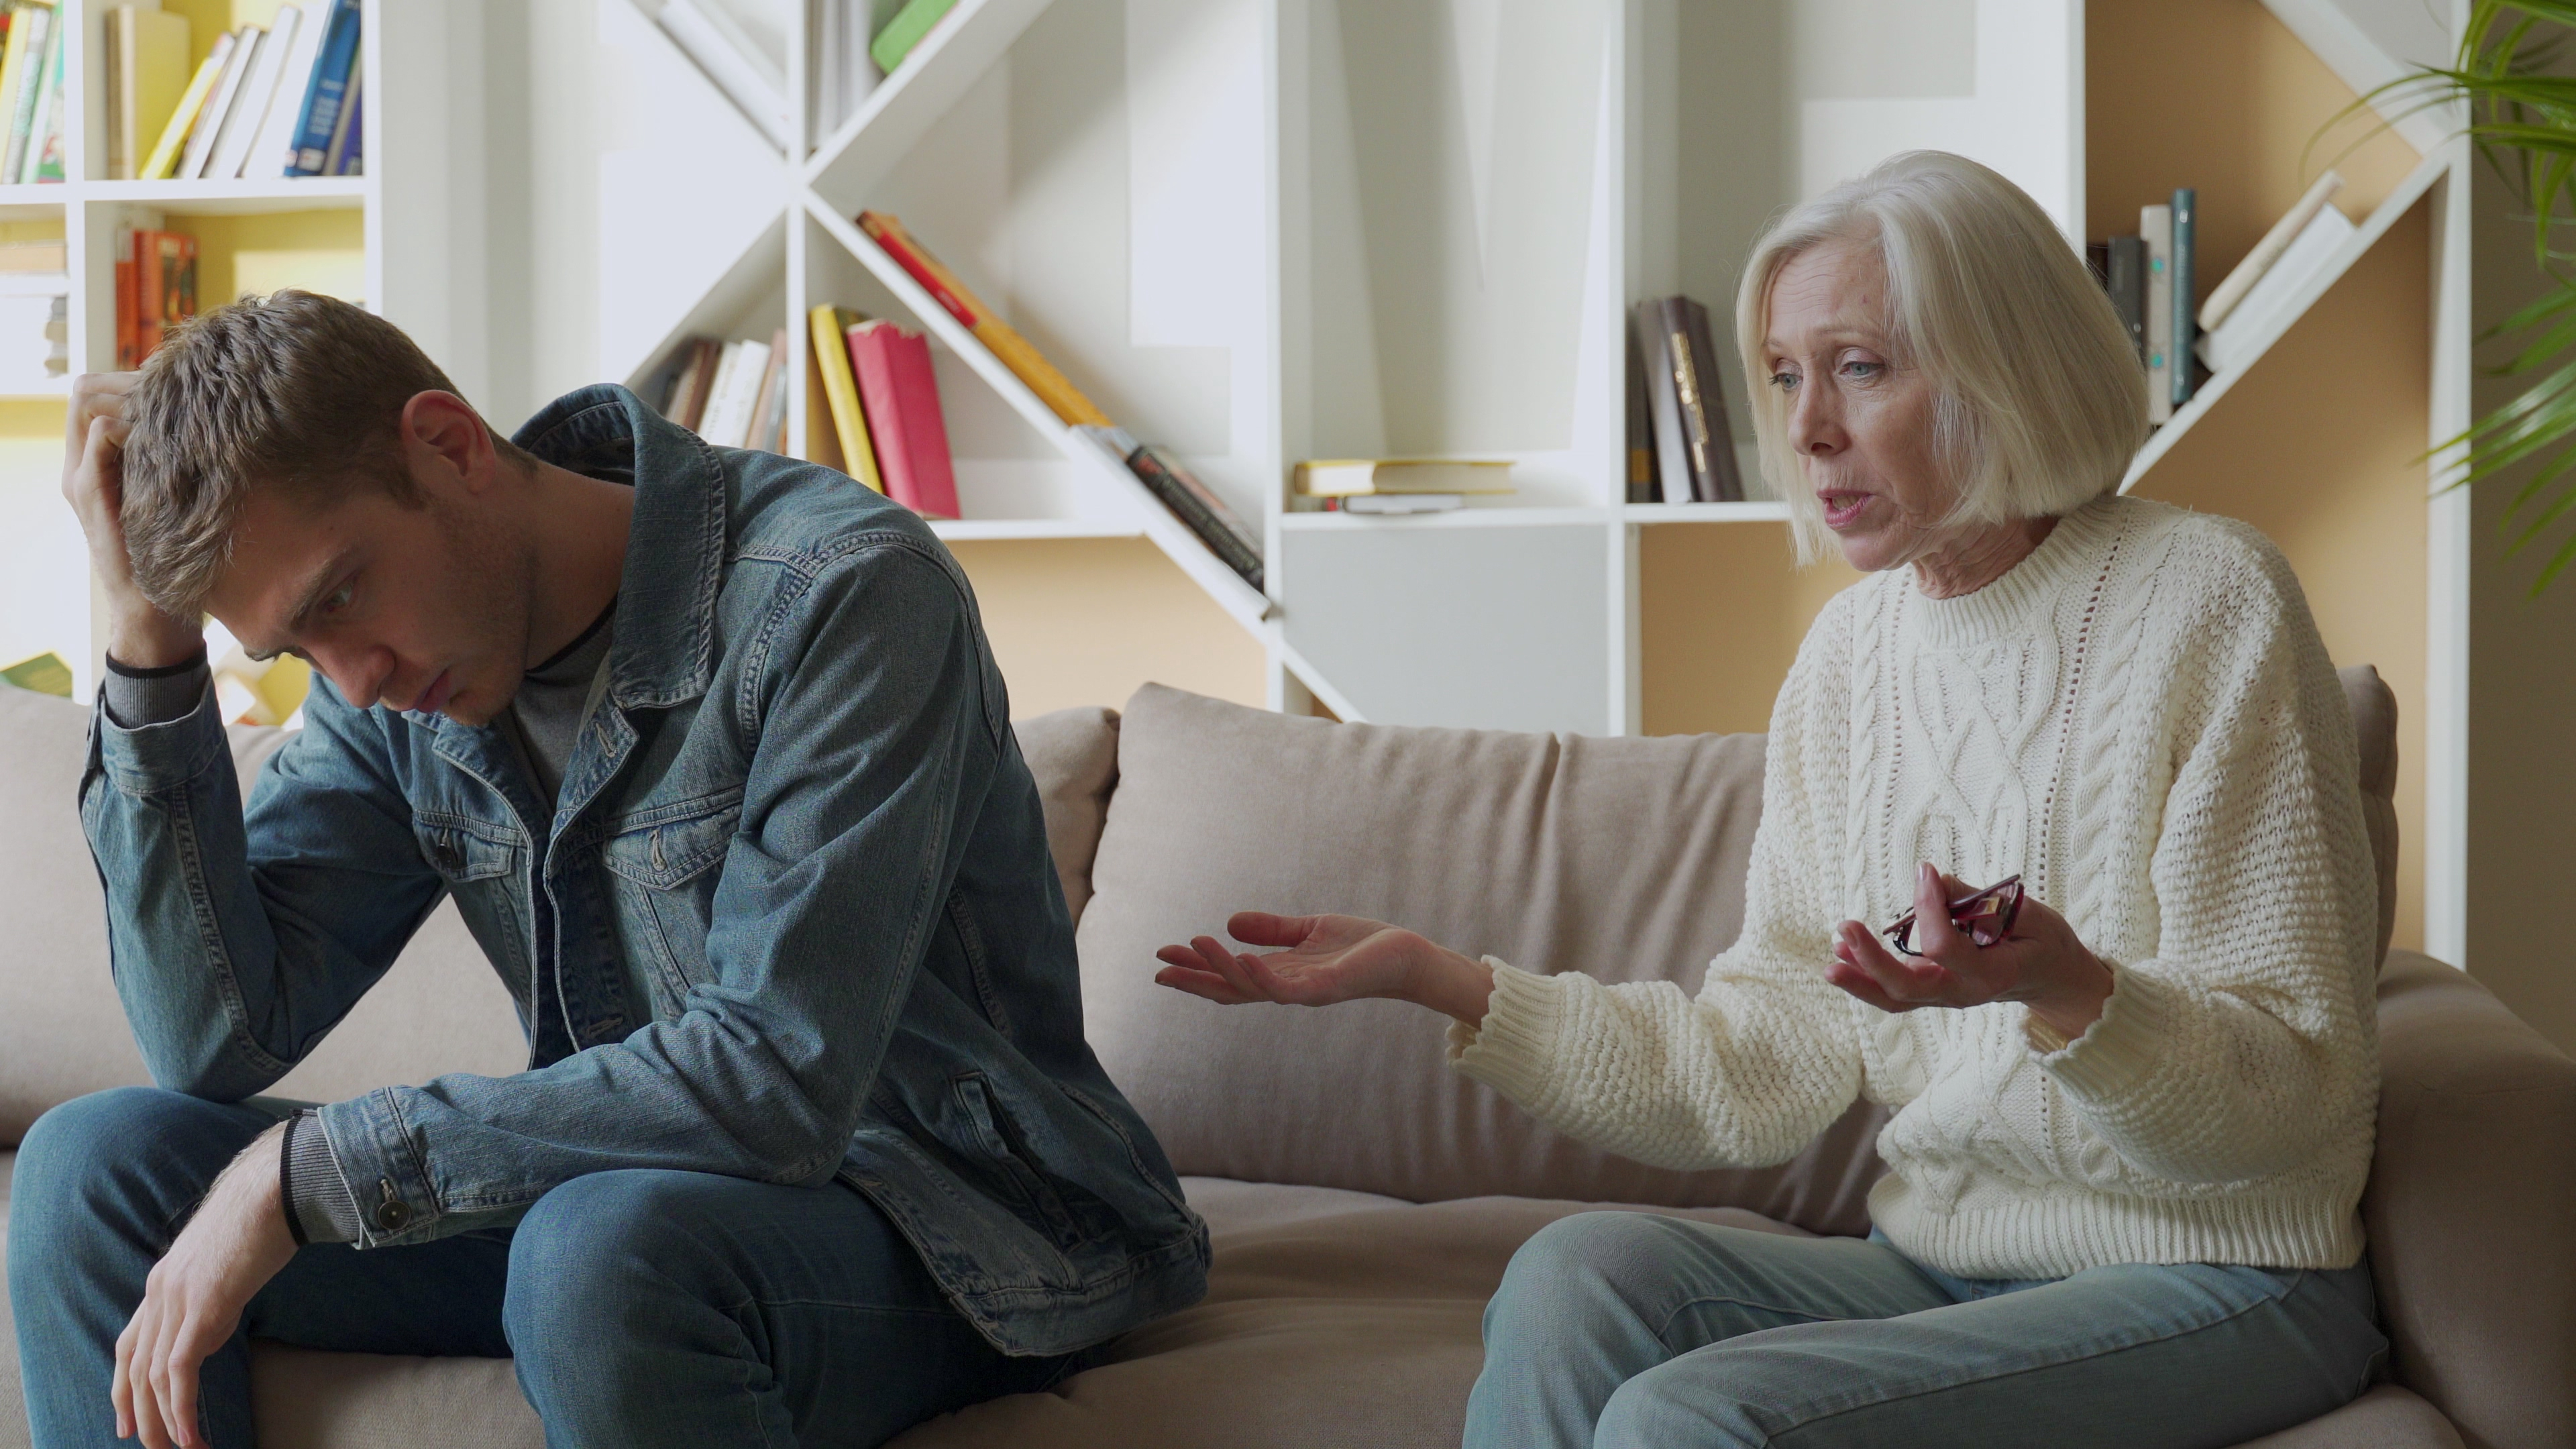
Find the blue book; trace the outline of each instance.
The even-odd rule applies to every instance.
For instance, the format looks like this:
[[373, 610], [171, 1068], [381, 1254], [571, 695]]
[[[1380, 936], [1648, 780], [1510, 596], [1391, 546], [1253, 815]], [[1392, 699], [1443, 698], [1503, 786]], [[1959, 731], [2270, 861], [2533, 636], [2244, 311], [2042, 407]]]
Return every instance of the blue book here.
[[297, 132], [292, 140], [287, 176], [322, 175], [354, 70], [358, 51], [360, 14], [357, 0], [330, 0], [327, 29], [308, 84]]
[[2196, 189], [2178, 187], [2171, 195], [2172, 222], [2171, 275], [2172, 338], [2168, 354], [2172, 358], [2170, 402], [2177, 409], [2189, 401], [2193, 392], [2192, 366], [2197, 306], [2194, 272]]

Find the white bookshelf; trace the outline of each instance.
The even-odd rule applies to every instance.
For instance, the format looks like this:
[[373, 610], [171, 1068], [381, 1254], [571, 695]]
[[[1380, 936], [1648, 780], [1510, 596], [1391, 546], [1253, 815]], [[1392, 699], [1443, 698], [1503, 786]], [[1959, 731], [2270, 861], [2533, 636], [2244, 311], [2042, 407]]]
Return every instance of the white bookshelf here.
[[[66, 181], [0, 187], [0, 222], [63, 236], [69, 274], [70, 373], [110, 369], [116, 355], [112, 239], [122, 225], [200, 232], [200, 310], [233, 300], [205, 289], [210, 276], [265, 289], [296, 284], [353, 297], [402, 324], [435, 357], [458, 352], [452, 287], [475, 280], [477, 256], [460, 218], [475, 215], [474, 178], [451, 161], [453, 12], [446, 6], [366, 0], [362, 10], [361, 88], [365, 145], [364, 176], [222, 181], [119, 181], [106, 178], [102, 0], [60, 0], [69, 24], [65, 54]], [[103, 641], [94, 631], [89, 591], [65, 543], [77, 546], [77, 528], [60, 502], [61, 432], [66, 384], [49, 392], [6, 400], [11, 432], [0, 440], [0, 507], [11, 524], [0, 532], [11, 575], [45, 580], [10, 597], [0, 647], [10, 660], [51, 648], [72, 663], [76, 693], [85, 694], [97, 677]], [[263, 21], [274, 6], [236, 6], [241, 19]], [[484, 380], [467, 368], [458, 383], [472, 394]], [[213, 36], [198, 33], [191, 43], [201, 57]], [[24, 405], [52, 403], [51, 414]]]
[[[672, 294], [648, 326], [620, 317], [602, 337], [605, 369], [642, 388], [690, 336], [789, 338], [793, 366], [806, 366], [805, 307], [827, 301], [902, 320], [932, 337], [966, 519], [936, 527], [955, 541], [1148, 537], [1262, 644], [1277, 708], [1320, 706], [1345, 719], [1621, 734], [1647, 729], [1649, 569], [1699, 539], [1739, 591], [1813, 601], [1792, 573], [1783, 503], [1627, 503], [1624, 495], [1626, 315], [1635, 299], [1683, 291], [1709, 306], [1738, 441], [1751, 438], [1730, 316], [1737, 270], [1767, 217], [1898, 150], [1935, 146], [1981, 159], [2024, 186], [2080, 245], [2087, 229], [2086, 7], [2081, 0], [1875, 1], [1784, 7], [1767, 0], [1569, 0], [1480, 28], [1491, 7], [1384, 5], [1368, 0], [967, 0], [847, 122], [783, 155], [759, 141], [650, 21], [658, 0], [604, 0], [603, 19], [671, 115], [739, 203], [692, 198], [692, 214], [609, 241], [607, 292], [629, 295], [649, 276]], [[864, 207], [892, 212], [1130, 431], [1176, 450], [1263, 535], [1266, 595], [1247, 589], [1121, 470], [1083, 444], [863, 235], [852, 219]], [[2430, 158], [2383, 198], [2233, 372], [2216, 377], [2137, 455], [2134, 484], [2230, 403], [2239, 380], [2415, 206], [2449, 197], [2464, 156], [2438, 117], [2415, 116], [2399, 132]], [[1518, 492], [1428, 516], [1325, 513], [1287, 490], [1299, 458], [1390, 455], [1511, 458]], [[2430, 575], [2436, 677], [2427, 681], [2430, 941], [2451, 945], [2464, 771], [2459, 680], [2439, 649], [2466, 586], [2455, 559]], [[2261, 0], [2347, 86], [2367, 90], [2435, 44], [2356, 0]], [[802, 32], [792, 42], [794, 136], [808, 138]], [[639, 193], [679, 155], [672, 140], [630, 167]], [[819, 420], [803, 388], [791, 391], [791, 436], [803, 446]], [[2426, 527], [2442, 549], [2460, 530], [2435, 500]], [[1767, 636], [1740, 667], [1751, 678], [1779, 666]], [[2466, 347], [2455, 306], [2436, 320], [2445, 349]]]

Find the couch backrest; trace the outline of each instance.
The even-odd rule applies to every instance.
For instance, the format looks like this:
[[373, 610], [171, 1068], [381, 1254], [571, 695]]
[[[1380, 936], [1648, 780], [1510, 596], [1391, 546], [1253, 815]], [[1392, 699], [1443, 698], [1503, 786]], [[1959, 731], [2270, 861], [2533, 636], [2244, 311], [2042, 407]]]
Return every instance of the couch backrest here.
[[[1705, 963], [1738, 934], [1749, 848], [1759, 819], [1763, 737], [1755, 735], [1614, 739], [1336, 724], [1252, 710], [1149, 684], [1127, 706], [1105, 829], [1089, 866], [1094, 894], [1080, 923], [1088, 1035], [1183, 1173], [1329, 1186], [1424, 1200], [1503, 1194], [1691, 1206], [1738, 1205], [1822, 1232], [1866, 1231], [1865, 1189], [1883, 1171], [1872, 1146], [1883, 1112], [1860, 1105], [1790, 1164], [1756, 1171], [1681, 1173], [1648, 1168], [1562, 1138], [1444, 1065], [1439, 1018], [1396, 1002], [1353, 1003], [1326, 1011], [1218, 1007], [1152, 984], [1155, 946], [1222, 929], [1232, 910], [1341, 911], [1398, 922], [1470, 954], [1490, 953], [1531, 971], [1581, 970], [1608, 981], [1670, 979], [1696, 991]], [[2363, 777], [2385, 898], [2394, 884], [2394, 703], [2367, 666], [2344, 673], [2362, 737]], [[2382, 900], [2382, 947], [2394, 903]]]

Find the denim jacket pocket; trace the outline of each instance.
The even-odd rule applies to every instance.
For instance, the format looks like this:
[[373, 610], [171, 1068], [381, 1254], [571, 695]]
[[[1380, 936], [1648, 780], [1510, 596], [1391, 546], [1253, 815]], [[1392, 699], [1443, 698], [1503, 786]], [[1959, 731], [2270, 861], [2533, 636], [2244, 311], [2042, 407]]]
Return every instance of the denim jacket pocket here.
[[689, 988], [709, 981], [706, 942], [720, 866], [739, 828], [741, 805], [739, 791], [639, 813], [602, 844], [602, 862], [617, 879], [617, 925], [630, 960], [650, 961], [667, 1001], [656, 1001], [656, 1014], [675, 1016]]
[[969, 1071], [957, 1074], [951, 1081], [953, 1094], [979, 1154], [1008, 1185], [1007, 1195], [1017, 1197], [1027, 1213], [1041, 1223], [1060, 1249], [1070, 1250], [1083, 1245], [1086, 1235], [1065, 1203], [1036, 1165], [1023, 1137], [983, 1074]]
[[519, 859], [520, 843], [514, 838], [516, 832], [449, 815], [416, 815], [413, 826], [424, 859], [453, 887], [510, 874]]

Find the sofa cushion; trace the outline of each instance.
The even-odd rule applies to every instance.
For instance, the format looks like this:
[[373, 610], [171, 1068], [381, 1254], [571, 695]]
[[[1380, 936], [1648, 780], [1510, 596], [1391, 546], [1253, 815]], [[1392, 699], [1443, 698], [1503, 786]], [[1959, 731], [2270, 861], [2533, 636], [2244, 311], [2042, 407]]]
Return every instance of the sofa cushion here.
[[1271, 1007], [1228, 1009], [1153, 984], [1154, 948], [1197, 932], [1221, 933], [1232, 910], [1343, 911], [1399, 922], [1470, 953], [1489, 952], [1531, 970], [1581, 969], [1614, 981], [1665, 978], [1695, 989], [1704, 964], [1734, 938], [1759, 800], [1763, 748], [1760, 736], [1612, 739], [1336, 724], [1245, 708], [1149, 684], [1131, 700], [1121, 726], [1118, 782], [1093, 868], [1094, 897], [1079, 929], [1088, 1037], [1183, 1174], [1332, 1187], [1422, 1201], [1495, 1195], [1746, 1208], [1817, 1231], [1866, 1232], [1866, 1190], [1880, 1170], [1870, 1146], [1882, 1114], [1861, 1106], [1784, 1168], [1694, 1173], [1655, 1170], [1563, 1138], [1443, 1065], [1440, 1018], [1412, 1006], [1371, 1000], [1317, 1012]]
[[1092, 868], [1111, 793], [1116, 788], [1119, 713], [1096, 706], [1056, 711], [1014, 722], [1014, 733], [1040, 792], [1049, 845], [1070, 912], [1078, 924], [1092, 892]]
[[2392, 940], [2399, 886], [2399, 838], [2394, 796], [2397, 780], [2397, 706], [2394, 693], [2370, 664], [2345, 667], [2338, 672], [2355, 725], [2364, 820], [2373, 852], [2378, 884], [2378, 946], [2381, 960], [2385, 961]]
[[[1114, 1449], [1358, 1449], [1453, 1449], [1460, 1441], [1467, 1392], [1482, 1365], [1481, 1314], [1514, 1250], [1548, 1221], [1610, 1204], [1485, 1197], [1341, 1214], [1228, 1234], [1219, 1247], [1206, 1300], [1119, 1339], [1104, 1364], [1069, 1379], [1049, 1393], [1010, 1396], [931, 1421], [894, 1441], [893, 1449]], [[1738, 1209], [1656, 1210], [1766, 1232], [1798, 1231]]]

